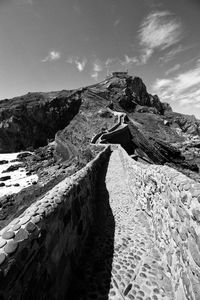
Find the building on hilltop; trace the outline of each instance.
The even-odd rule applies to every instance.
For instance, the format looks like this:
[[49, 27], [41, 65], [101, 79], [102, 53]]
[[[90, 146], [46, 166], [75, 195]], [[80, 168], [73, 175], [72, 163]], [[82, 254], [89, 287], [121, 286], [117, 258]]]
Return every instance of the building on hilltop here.
[[128, 70], [123, 72], [122, 71], [112, 72], [112, 76], [119, 77], [127, 76], [128, 74]]
[[126, 71], [117, 71], [110, 73], [107, 71], [107, 75], [106, 78], [115, 77], [121, 77], [119, 78], [126, 76], [128, 76], [128, 70]]

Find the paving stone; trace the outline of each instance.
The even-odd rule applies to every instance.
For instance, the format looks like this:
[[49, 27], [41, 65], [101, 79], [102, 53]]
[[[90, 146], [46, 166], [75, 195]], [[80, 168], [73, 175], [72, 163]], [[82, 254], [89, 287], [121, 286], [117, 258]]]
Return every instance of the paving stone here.
[[24, 216], [24, 217], [20, 219], [20, 224], [23, 225], [27, 223], [29, 220], [30, 222], [31, 217], [29, 216]]
[[17, 249], [18, 247], [18, 243], [17, 242], [9, 241], [4, 248], [5, 253], [9, 254], [13, 254]]
[[14, 231], [6, 231], [2, 234], [2, 238], [6, 239], [6, 240], [14, 238], [15, 234]]
[[34, 216], [36, 217], [32, 217], [31, 221], [35, 224], [39, 223], [41, 219], [39, 215]]
[[19, 219], [15, 219], [11, 221], [10, 224], [11, 225], [17, 225], [15, 224], [19, 223]]
[[21, 228], [16, 234], [14, 240], [14, 242], [17, 242], [22, 241], [28, 238], [28, 233], [25, 229]]
[[59, 204], [63, 202], [62, 199], [58, 198], [56, 198], [55, 201], [58, 205]]
[[36, 227], [34, 223], [33, 222], [29, 222], [26, 226], [25, 229], [29, 232], [31, 233], [32, 232], [36, 229]]
[[17, 224], [13, 226], [12, 229], [14, 231], [16, 231], [21, 228], [21, 225], [19, 224]]
[[6, 255], [4, 253], [0, 253], [0, 266], [3, 264], [6, 258]]
[[6, 244], [8, 242], [4, 239], [0, 239], [0, 248], [4, 247]]

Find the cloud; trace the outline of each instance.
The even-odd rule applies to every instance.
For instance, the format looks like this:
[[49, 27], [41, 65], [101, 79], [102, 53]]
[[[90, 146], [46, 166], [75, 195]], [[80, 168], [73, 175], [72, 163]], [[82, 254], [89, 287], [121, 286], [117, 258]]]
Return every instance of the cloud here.
[[181, 73], [177, 75], [170, 79], [157, 79], [153, 85], [152, 89], [153, 93], [158, 94], [162, 101], [171, 102], [177, 102], [181, 105], [192, 105], [198, 107], [200, 103], [200, 62], [198, 59], [194, 68]]
[[168, 52], [163, 56], [159, 58], [159, 61], [165, 63], [166, 63], [174, 59], [174, 58], [177, 54], [188, 50], [194, 47], [195, 45], [194, 43], [193, 45], [185, 46], [179, 45], [179, 46], [174, 48]]
[[95, 72], [91, 74], [91, 77], [96, 80], [98, 80], [98, 72]]
[[118, 20], [117, 18], [113, 24], [114, 27], [118, 26], [120, 23], [121, 19], [119, 17]]
[[61, 55], [61, 53], [57, 51], [53, 50], [51, 50], [47, 56], [41, 61], [43, 62], [52, 61], [56, 61], [60, 59]]
[[99, 73], [103, 70], [104, 66], [104, 64], [98, 59], [97, 58], [93, 64], [93, 71], [91, 75], [91, 77], [95, 79], [96, 80], [98, 79]]
[[93, 65], [93, 69], [95, 72], [99, 72], [102, 71], [103, 68], [100, 62], [95, 62]]
[[138, 30], [139, 36], [139, 42], [142, 48], [141, 63], [145, 64], [152, 55], [155, 50], [164, 50], [180, 41], [182, 36], [181, 33], [182, 33], [181, 24], [170, 12], [166, 11], [156, 11], [158, 12], [153, 12], [148, 15], [144, 20], [140, 27], [139, 32]]
[[137, 57], [129, 57], [129, 56], [125, 54], [124, 56], [124, 60], [121, 60], [121, 65], [126, 66], [128, 66], [132, 64], [138, 64], [139, 62]]
[[75, 60], [75, 63], [77, 68], [81, 73], [83, 71], [86, 65], [87, 61], [85, 58], [81, 61]]
[[105, 65], [106, 67], [111, 65], [112, 64], [117, 60], [113, 58], [107, 58], [105, 62]]
[[181, 65], [180, 64], [176, 64], [176, 65], [166, 71], [165, 74], [167, 76], [172, 73], [180, 69]]
[[87, 59], [85, 58], [82, 59], [82, 60], [78, 57], [71, 57], [67, 59], [67, 63], [74, 64], [75, 64], [76, 68], [80, 71], [78, 72], [82, 72], [85, 68], [87, 63]]
[[81, 13], [81, 7], [79, 3], [75, 3], [73, 6], [73, 10], [78, 14], [80, 15]]

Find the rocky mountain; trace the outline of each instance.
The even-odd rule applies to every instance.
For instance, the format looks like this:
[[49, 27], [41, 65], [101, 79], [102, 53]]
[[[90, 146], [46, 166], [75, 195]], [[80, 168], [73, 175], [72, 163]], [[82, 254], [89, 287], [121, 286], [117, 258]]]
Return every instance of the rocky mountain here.
[[[101, 82], [93, 85], [76, 90], [45, 93], [29, 93], [24, 96], [4, 100], [0, 102], [0, 152], [11, 152], [33, 148], [34, 149], [47, 144], [49, 139], [56, 139], [56, 149], [55, 154], [66, 160], [75, 157], [81, 157], [82, 153], [87, 151], [93, 138], [97, 135], [96, 142], [103, 132], [110, 142], [124, 144], [129, 154], [135, 158], [149, 163], [160, 164], [167, 164], [182, 171], [194, 179], [199, 180], [200, 152], [199, 148], [200, 142], [200, 121], [194, 117], [173, 112], [169, 104], [161, 102], [158, 96], [149, 94], [145, 85], [140, 77], [133, 77], [124, 72], [115, 72]], [[119, 134], [108, 134], [110, 128], [119, 122], [119, 114], [124, 114], [126, 118], [119, 124]]]

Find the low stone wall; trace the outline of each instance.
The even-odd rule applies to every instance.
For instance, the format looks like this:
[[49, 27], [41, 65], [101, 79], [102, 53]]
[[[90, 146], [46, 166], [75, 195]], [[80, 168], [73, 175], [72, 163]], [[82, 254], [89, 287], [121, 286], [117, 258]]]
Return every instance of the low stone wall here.
[[103, 133], [101, 132], [97, 134], [91, 139], [91, 144], [95, 144], [100, 137]]
[[[129, 180], [129, 185], [134, 197], [134, 203], [139, 203], [142, 210], [146, 212], [146, 216], [151, 224], [150, 232], [154, 233], [157, 242], [156, 246], [162, 254], [166, 263], [163, 269], [169, 269], [167, 274], [161, 271], [161, 275], [158, 282], [161, 289], [167, 286], [170, 280], [173, 284], [171, 292], [173, 295], [173, 299], [200, 299], [200, 184], [190, 179], [186, 176], [171, 168], [166, 166], [150, 165], [144, 165], [136, 162], [131, 159], [124, 150], [120, 146], [121, 159], [124, 165], [124, 170]], [[139, 182], [136, 186], [136, 181]]]
[[129, 125], [123, 124], [114, 131], [107, 133], [106, 133], [101, 136], [101, 140], [100, 143], [120, 144], [129, 154], [134, 152], [133, 151], [134, 149], [132, 148], [133, 146], [130, 132], [128, 126]]
[[75, 174], [61, 182], [39, 200], [33, 204], [18, 218], [13, 220], [10, 224], [0, 231], [0, 299], [22, 299], [26, 300], [45, 299], [63, 299], [66, 291], [70, 283], [71, 276], [74, 269], [77, 265], [90, 227], [93, 221], [93, 210], [95, 198], [95, 186], [98, 174], [102, 164], [108, 160], [110, 153], [110, 147], [108, 146], [93, 160], [82, 169]]
[[[99, 138], [104, 134], [111, 132], [115, 130], [122, 124], [122, 120], [125, 120], [121, 118], [126, 114], [119, 114], [118, 112], [118, 116], [117, 114], [118, 118], [117, 123], [107, 130], [107, 133], [106, 131], [104, 132], [100, 132], [95, 135], [91, 140], [92, 145], [93, 144], [96, 143]], [[113, 111], [111, 109], [107, 108], [107, 110], [111, 112], [113, 115]]]

